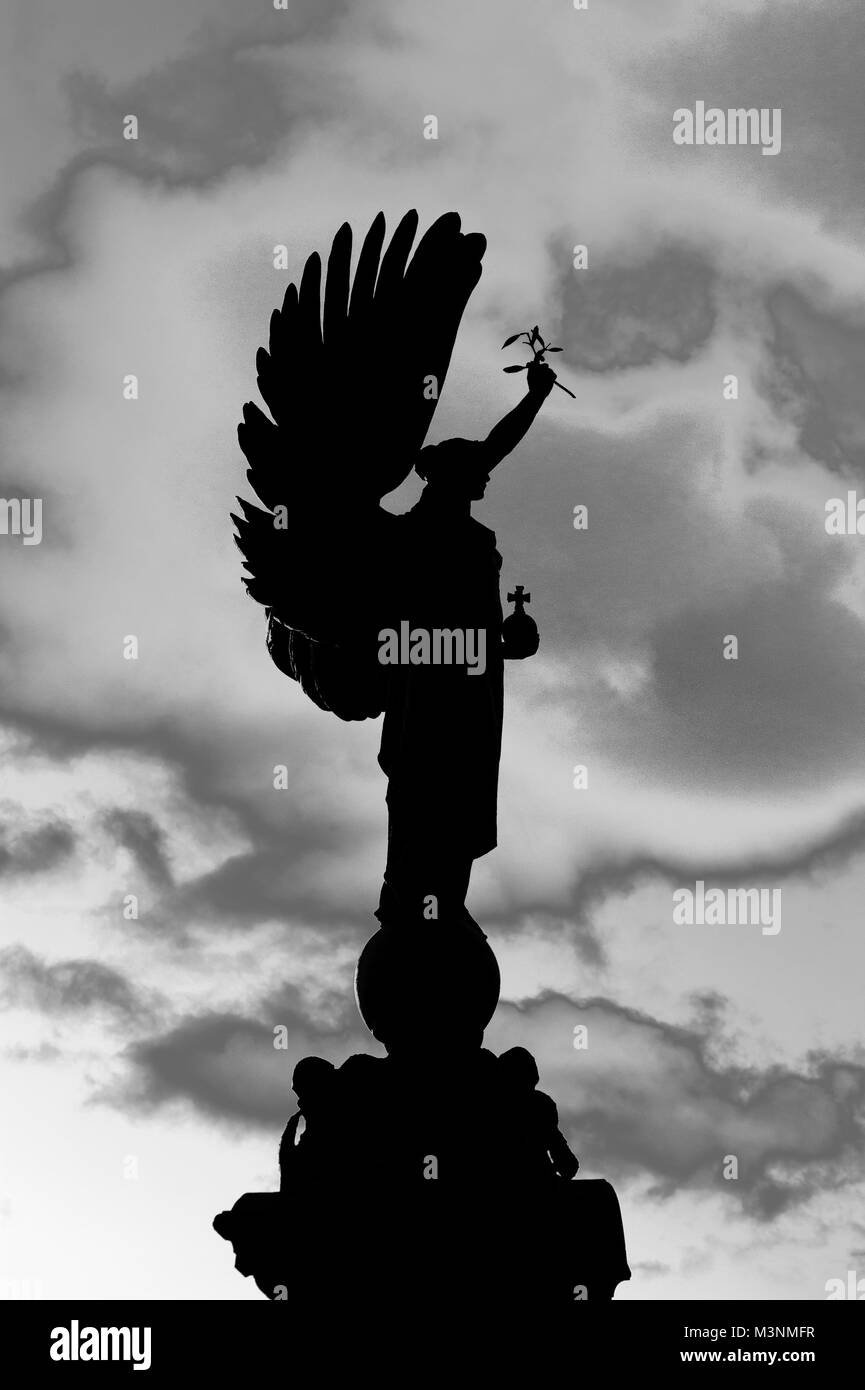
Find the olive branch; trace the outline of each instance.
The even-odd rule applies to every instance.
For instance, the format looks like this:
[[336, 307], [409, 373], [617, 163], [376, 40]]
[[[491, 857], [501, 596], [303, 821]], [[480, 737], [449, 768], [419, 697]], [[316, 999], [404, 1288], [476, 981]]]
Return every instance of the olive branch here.
[[[562, 348], [544, 341], [536, 324], [532, 329], [519, 332], [508, 337], [503, 345], [502, 350], [510, 346], [519, 340], [523, 340], [532, 354], [532, 362], [544, 362], [546, 352], [562, 352]], [[514, 373], [527, 371], [531, 363], [527, 362], [522, 364], [513, 364], [502, 369], [506, 373]], [[575, 394], [557, 380], [554, 384], [576, 400]]]

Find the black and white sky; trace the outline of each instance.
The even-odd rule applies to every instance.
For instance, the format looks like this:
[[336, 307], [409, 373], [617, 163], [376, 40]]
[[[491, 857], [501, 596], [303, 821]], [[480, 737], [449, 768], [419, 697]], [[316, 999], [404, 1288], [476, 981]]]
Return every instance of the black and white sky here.
[[[299, 1055], [375, 1050], [353, 1007], [352, 964], [371, 928], [384, 857], [384, 782], [376, 766], [377, 724], [345, 725], [315, 709], [266, 657], [262, 612], [244, 595], [228, 514], [245, 483], [235, 432], [241, 404], [255, 394], [254, 355], [289, 278], [346, 218], [360, 232], [381, 207], [391, 228], [410, 206], [427, 222], [450, 208], [489, 239], [484, 274], [467, 313], [432, 437], [482, 436], [519, 397], [522, 379], [502, 376], [501, 341], [535, 321], [565, 346], [555, 364], [577, 401], [556, 392], [475, 513], [498, 534], [504, 585], [526, 584], [543, 639], [536, 659], [508, 668], [498, 850], [477, 864], [470, 903], [502, 962], [503, 997], [486, 1042], [531, 1047], [586, 1175], [611, 1177], [621, 1194], [635, 1278], [620, 1298], [823, 1299], [827, 1280], [865, 1267], [861, 903], [865, 882], [865, 538], [826, 534], [826, 501], [865, 487], [864, 8], [858, 0], [588, 0], [363, 0], [251, 0], [4, 0], [0, 22], [0, 496], [43, 499], [42, 544], [0, 534], [0, 1090], [0, 1291], [58, 1297], [252, 1298], [209, 1222], [242, 1191], [276, 1186], [276, 1140], [292, 1105], [290, 1071]], [[782, 109], [782, 148], [675, 146], [672, 113], [696, 104]], [[696, 883], [780, 891], [781, 929], [675, 924], [672, 893]], [[290, 790], [273, 789], [274, 765], [289, 767]], [[416, 494], [409, 483], [387, 504], [402, 510]], [[288, 246], [290, 271], [273, 268], [276, 245]], [[738, 637], [738, 661], [721, 656], [726, 635]], [[574, 765], [588, 768], [588, 789], [574, 790]], [[356, 362], [375, 392], [378, 363]]]

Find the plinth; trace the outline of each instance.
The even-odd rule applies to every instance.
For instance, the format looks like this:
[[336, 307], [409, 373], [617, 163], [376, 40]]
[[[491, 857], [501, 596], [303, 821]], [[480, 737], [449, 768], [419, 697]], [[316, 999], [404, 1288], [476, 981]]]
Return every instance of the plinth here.
[[358, 962], [355, 993], [364, 1022], [389, 1051], [384, 1059], [365, 1054], [349, 1057], [338, 1068], [307, 1066], [307, 1074], [319, 1077], [318, 1092], [308, 1097], [295, 1082], [307, 1126], [297, 1142], [283, 1143], [281, 1192], [247, 1193], [214, 1220], [215, 1229], [234, 1247], [237, 1270], [255, 1281], [264, 1296], [313, 1315], [326, 1308], [371, 1318], [381, 1306], [415, 1312], [422, 1306], [446, 1316], [469, 1308], [497, 1318], [530, 1310], [573, 1316], [582, 1303], [609, 1300], [619, 1282], [630, 1277], [618, 1200], [607, 1181], [564, 1177], [554, 1164], [566, 1148], [552, 1100], [534, 1089], [537, 1073], [523, 1074], [482, 1046], [483, 1031], [499, 999], [499, 969], [486, 937], [470, 922], [454, 926], [382, 927], [366, 944]]

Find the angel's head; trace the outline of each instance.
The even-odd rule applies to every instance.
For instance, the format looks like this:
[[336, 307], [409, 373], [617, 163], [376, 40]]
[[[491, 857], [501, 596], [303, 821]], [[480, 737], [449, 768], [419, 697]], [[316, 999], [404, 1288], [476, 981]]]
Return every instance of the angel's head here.
[[484, 495], [489, 479], [489, 462], [484, 441], [453, 438], [434, 445], [423, 447], [414, 470], [437, 494], [467, 500], [480, 500]]

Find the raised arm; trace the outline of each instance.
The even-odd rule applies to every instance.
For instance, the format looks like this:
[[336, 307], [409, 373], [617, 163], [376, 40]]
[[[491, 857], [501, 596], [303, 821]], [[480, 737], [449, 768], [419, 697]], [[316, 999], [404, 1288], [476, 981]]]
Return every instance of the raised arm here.
[[524, 437], [538, 413], [543, 402], [553, 389], [556, 381], [556, 374], [546, 362], [533, 361], [528, 367], [527, 376], [528, 390], [522, 401], [497, 424], [487, 437], [486, 446], [489, 458], [488, 469], [492, 469], [511, 453]]

